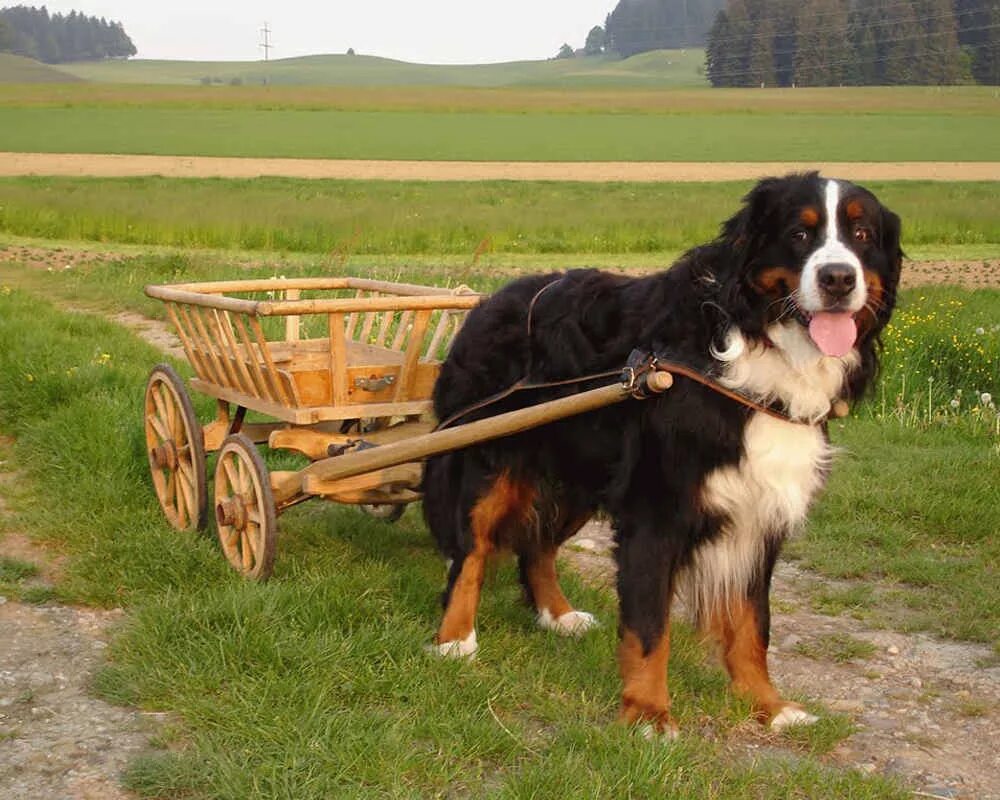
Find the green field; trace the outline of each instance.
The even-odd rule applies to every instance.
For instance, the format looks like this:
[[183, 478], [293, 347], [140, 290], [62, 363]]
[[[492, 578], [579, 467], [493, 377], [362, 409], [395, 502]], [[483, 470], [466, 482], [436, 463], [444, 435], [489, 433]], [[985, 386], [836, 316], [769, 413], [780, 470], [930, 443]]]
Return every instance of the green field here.
[[557, 89], [546, 87], [504, 87], [486, 88], [415, 86], [211, 86], [79, 83], [70, 85], [0, 84], [0, 108], [135, 108], [235, 110], [301, 110], [546, 113], [613, 114], [707, 114], [762, 115], [775, 114], [860, 115], [946, 115], [950, 117], [994, 115], [999, 112], [993, 90], [982, 86], [762, 89], [727, 89], [634, 87]]
[[[298, 252], [319, 254], [407, 256], [411, 255], [503, 258], [561, 254], [602, 257], [605, 264], [617, 256], [625, 266], [638, 254], [650, 254], [664, 265], [678, 252], [715, 237], [720, 222], [734, 212], [750, 183], [696, 184], [594, 184], [542, 182], [479, 182], [461, 183], [318, 181], [272, 178], [251, 180], [0, 178], [0, 231], [26, 237], [189, 247]], [[913, 255], [923, 248], [959, 247], [963, 257], [995, 256], [1000, 248], [1000, 198], [993, 183], [948, 184], [907, 182], [870, 185], [904, 219], [904, 245]]]
[[81, 79], [98, 82], [158, 84], [188, 84], [205, 82], [284, 85], [423, 86], [465, 86], [484, 87], [530, 85], [589, 86], [608, 85], [705, 86], [703, 50], [647, 52], [622, 61], [601, 56], [581, 58], [474, 65], [439, 65], [415, 64], [371, 56], [319, 55], [262, 62], [198, 62], [142, 60], [87, 62], [60, 65], [59, 70]]
[[559, 161], [855, 161], [988, 161], [1000, 159], [1000, 138], [996, 134], [999, 116], [966, 114], [959, 125], [946, 115], [886, 115], [770, 114], [766, 115], [714, 114], [588, 114], [585, 118], [575, 114], [445, 113], [393, 112], [212, 110], [0, 108], [0, 150], [17, 151], [368, 159]]
[[0, 83], [25, 84], [40, 84], [79, 83], [82, 79], [76, 76], [35, 60], [7, 53], [0, 53]]

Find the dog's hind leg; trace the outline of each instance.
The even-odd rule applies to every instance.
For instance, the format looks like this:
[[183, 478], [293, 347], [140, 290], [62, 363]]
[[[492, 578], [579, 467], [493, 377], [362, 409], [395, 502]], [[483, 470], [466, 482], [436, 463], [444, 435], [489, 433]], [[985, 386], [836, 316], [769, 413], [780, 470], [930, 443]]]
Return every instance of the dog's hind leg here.
[[777, 553], [777, 545], [768, 548], [758, 572], [751, 580], [744, 596], [729, 598], [710, 612], [703, 624], [720, 643], [723, 660], [731, 678], [734, 691], [749, 698], [760, 721], [777, 730], [793, 725], [814, 723], [818, 719], [797, 704], [783, 699], [770, 681], [767, 662], [770, 622], [769, 599], [770, 579]]
[[541, 532], [537, 539], [518, 548], [520, 578], [529, 602], [533, 604], [538, 614], [537, 620], [540, 627], [566, 636], [581, 635], [596, 625], [596, 619], [589, 613], [575, 610], [566, 598], [560, 586], [557, 573], [556, 558], [559, 545], [577, 533], [590, 517], [591, 511], [574, 514], [568, 521], [563, 521], [563, 514], [554, 536]]
[[487, 489], [477, 497], [467, 515], [469, 547], [451, 566], [445, 601], [445, 612], [436, 637], [435, 650], [443, 655], [461, 657], [473, 656], [478, 647], [475, 629], [475, 620], [488, 558], [497, 548], [499, 535], [504, 525], [521, 523], [533, 508], [534, 488], [530, 485], [513, 479], [505, 471], [487, 485]]

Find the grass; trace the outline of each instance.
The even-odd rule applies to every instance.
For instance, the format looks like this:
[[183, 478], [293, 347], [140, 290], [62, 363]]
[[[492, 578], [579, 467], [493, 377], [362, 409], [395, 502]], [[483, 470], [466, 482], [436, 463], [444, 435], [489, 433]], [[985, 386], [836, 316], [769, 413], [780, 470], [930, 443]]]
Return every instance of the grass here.
[[1000, 159], [996, 114], [966, 114], [958, 125], [946, 114], [841, 113], [705, 114], [588, 114], [585, 123], [574, 113], [328, 111], [125, 108], [6, 108], [0, 108], [0, 149], [10, 151], [361, 159], [525, 161], [762, 161], [990, 161]]
[[161, 734], [161, 750], [131, 765], [126, 782], [145, 796], [204, 798], [418, 796], [570, 797], [607, 796], [817, 797], [902, 798], [906, 794], [884, 781], [826, 767], [809, 753], [828, 748], [848, 731], [841, 719], [826, 719], [787, 755], [738, 755], [748, 708], [728, 695], [722, 672], [703, 663], [704, 653], [684, 627], [675, 636], [671, 680], [677, 714], [687, 733], [675, 746], [646, 742], [611, 724], [617, 701], [613, 602], [570, 578], [569, 591], [600, 618], [603, 627], [581, 641], [567, 641], [536, 632], [528, 610], [518, 604], [514, 570], [506, 566], [491, 576], [481, 615], [484, 648], [475, 664], [430, 660], [422, 650], [436, 619], [443, 568], [413, 510], [392, 528], [348, 509], [313, 502], [282, 516], [283, 534], [275, 579], [265, 585], [244, 582], [231, 573], [208, 538], [172, 532], [161, 518], [148, 479], [137, 407], [148, 366], [162, 357], [121, 328], [94, 316], [57, 311], [37, 294], [15, 289], [0, 292], [0, 428], [14, 437], [13, 454], [26, 490], [9, 501], [21, 529], [58, 544], [70, 555], [60, 597], [130, 607], [128, 622], [109, 650], [110, 664], [96, 684], [109, 699], [173, 713], [178, 722]]
[[[250, 180], [193, 180], [153, 178], [108, 179], [46, 178], [0, 178], [0, 231], [19, 236], [182, 247], [335, 254], [340, 261], [367, 255], [423, 255], [476, 257], [517, 256], [531, 262], [552, 253], [603, 257], [604, 266], [633, 263], [635, 254], [653, 254], [648, 266], [663, 265], [677, 252], [714, 237], [720, 221], [733, 213], [750, 182], [687, 185], [671, 184], [595, 184], [542, 182], [475, 182], [461, 183], [314, 181], [274, 178]], [[992, 183], [901, 182], [868, 184], [903, 219], [906, 248], [960, 246], [968, 248], [968, 255], [996, 253], [1000, 242], [1000, 200]]]
[[528, 61], [473, 65], [435, 65], [411, 63], [364, 55], [318, 55], [261, 62], [201, 62], [134, 59], [127, 61], [86, 62], [60, 65], [60, 71], [86, 80], [116, 83], [167, 84], [199, 84], [207, 78], [217, 84], [270, 84], [274, 86], [305, 85], [485, 87], [534, 85], [584, 86], [593, 85], [708, 86], [704, 74], [704, 53], [699, 49], [647, 52], [624, 60], [600, 56], [572, 59]]
[[553, 113], [598, 114], [727, 114], [756, 115], [807, 113], [837, 116], [844, 114], [946, 115], [953, 119], [971, 115], [996, 114], [996, 100], [992, 87], [895, 87], [764, 89], [706, 89], [618, 87], [611, 89], [584, 87], [562, 88], [536, 87], [402, 86], [214, 86], [140, 85], [91, 83], [77, 83], [72, 85], [0, 84], [0, 108], [154, 108], [180, 110], [202, 109], [383, 111]]
[[0, 82], [36, 86], [40, 84], [57, 84], [61, 83], [76, 84], [80, 82], [80, 78], [38, 61], [9, 53], [0, 53]]
[[[908, 629], [924, 629], [954, 637], [997, 643], [996, 630], [1000, 628], [1000, 601], [995, 590], [1000, 553], [995, 534], [1000, 528], [1000, 503], [996, 502], [994, 480], [1000, 454], [1000, 433], [995, 409], [972, 406], [971, 398], [986, 392], [1000, 398], [1000, 331], [996, 314], [1000, 291], [928, 287], [903, 293], [895, 322], [887, 332], [882, 387], [846, 421], [832, 423], [833, 442], [844, 451], [832, 473], [830, 488], [814, 513], [805, 535], [793, 541], [788, 552], [810, 568], [832, 577], [856, 580], [862, 586], [830, 592], [814, 601], [830, 610], [865, 616], [870, 609]], [[162, 316], [162, 307], [140, 294], [143, 283], [202, 280], [233, 277], [232, 262], [216, 254], [137, 255], [117, 262], [96, 262], [69, 270], [24, 272], [15, 266], [0, 267], [0, 283], [71, 302], [118, 310], [129, 308], [149, 316]], [[392, 280], [431, 283], [464, 282], [488, 291], [508, 277], [486, 267], [460, 271], [432, 270], [426, 263], [342, 266], [333, 260], [314, 262], [307, 259], [252, 266], [248, 274], [284, 274], [288, 276], [344, 272]], [[928, 415], [925, 381], [930, 374], [938, 376]], [[950, 404], [959, 388], [970, 402], [955, 409]], [[878, 583], [885, 589], [873, 595], [864, 589]]]
[[876, 646], [870, 642], [864, 641], [843, 632], [819, 636], [809, 641], [799, 643], [795, 648], [796, 652], [807, 657], [822, 661], [841, 663], [856, 660], [865, 660], [871, 658], [877, 650]]

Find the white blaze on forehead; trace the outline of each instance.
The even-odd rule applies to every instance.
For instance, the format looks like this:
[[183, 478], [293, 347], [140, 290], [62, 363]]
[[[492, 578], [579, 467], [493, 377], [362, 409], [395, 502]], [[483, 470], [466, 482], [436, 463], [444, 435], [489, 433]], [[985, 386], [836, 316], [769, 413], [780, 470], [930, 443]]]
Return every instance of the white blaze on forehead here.
[[824, 201], [826, 222], [823, 238], [818, 247], [809, 257], [803, 268], [800, 286], [800, 296], [804, 310], [811, 312], [822, 310], [824, 305], [818, 284], [818, 272], [824, 265], [834, 263], [850, 265], [855, 269], [855, 289], [845, 303], [846, 308], [852, 312], [861, 309], [866, 299], [866, 292], [861, 263], [858, 257], [845, 243], [840, 234], [838, 212], [840, 200], [840, 186], [836, 180], [826, 180]]

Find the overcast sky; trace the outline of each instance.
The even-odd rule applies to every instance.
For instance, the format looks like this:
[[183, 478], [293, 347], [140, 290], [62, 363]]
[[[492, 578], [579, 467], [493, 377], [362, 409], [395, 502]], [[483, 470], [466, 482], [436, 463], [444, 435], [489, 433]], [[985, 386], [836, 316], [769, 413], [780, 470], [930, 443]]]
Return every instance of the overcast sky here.
[[51, 13], [67, 13], [72, 10], [121, 22], [138, 49], [138, 58], [200, 60], [254, 60], [262, 57], [260, 30], [266, 21], [271, 29], [272, 58], [345, 52], [349, 47], [360, 53], [424, 63], [481, 63], [553, 57], [563, 42], [581, 48], [591, 27], [601, 24], [618, 0], [331, 0], [270, 0], [76, 0], [72, 2], [24, 0], [25, 5], [45, 5]]

